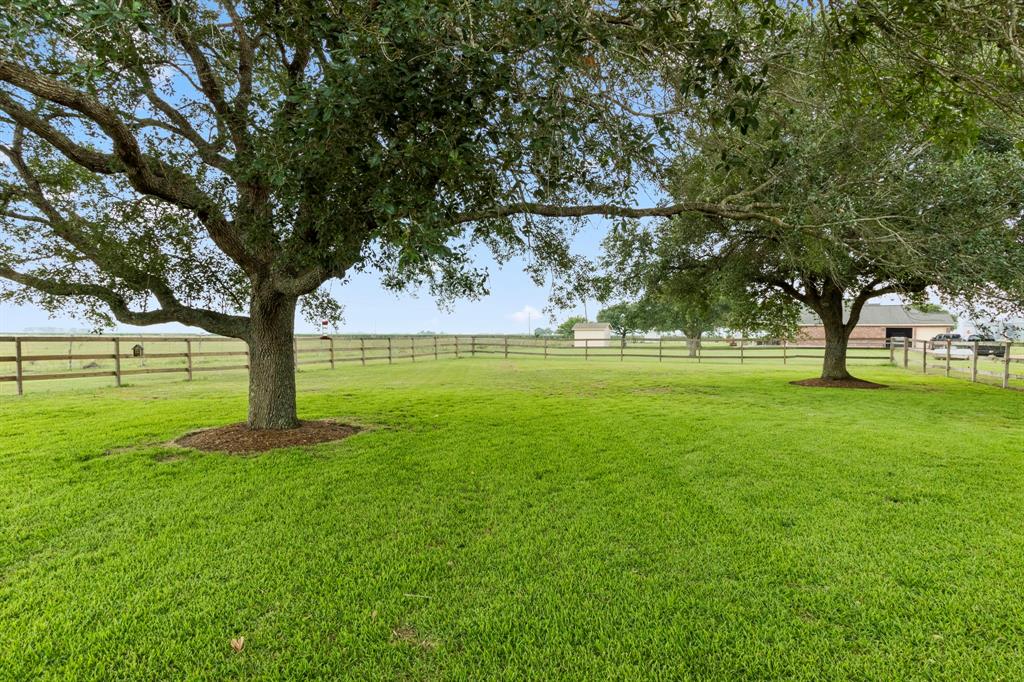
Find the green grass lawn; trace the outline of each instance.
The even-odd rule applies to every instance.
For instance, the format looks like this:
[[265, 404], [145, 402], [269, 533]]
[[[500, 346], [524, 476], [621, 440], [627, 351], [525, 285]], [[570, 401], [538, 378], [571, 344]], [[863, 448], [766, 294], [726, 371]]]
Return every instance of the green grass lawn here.
[[[809, 389], [786, 383], [815, 374], [811, 367], [480, 358], [300, 372], [300, 412], [307, 418], [333, 417], [374, 427], [343, 442], [243, 457], [180, 450], [162, 444], [190, 429], [240, 421], [245, 415], [245, 376], [205, 376], [195, 381], [0, 396], [0, 679], [654, 679], [1024, 679], [1024, 394], [880, 366], [860, 367], [858, 375], [893, 386], [880, 392]], [[230, 638], [245, 636], [244, 650], [232, 652]]]

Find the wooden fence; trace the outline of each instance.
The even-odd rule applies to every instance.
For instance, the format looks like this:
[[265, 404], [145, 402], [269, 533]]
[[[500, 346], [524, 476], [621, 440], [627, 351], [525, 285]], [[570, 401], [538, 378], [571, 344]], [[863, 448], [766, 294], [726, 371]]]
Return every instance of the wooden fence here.
[[1024, 361], [1024, 345], [1008, 341], [1000, 342], [956, 341], [952, 340], [928, 341], [901, 339], [892, 339], [891, 347], [896, 351], [895, 364], [906, 369], [917, 369], [926, 374], [941, 374], [947, 377], [961, 378], [974, 382], [994, 383], [1004, 388], [1024, 388], [1017, 383], [1024, 381], [1024, 375], [1016, 372]]
[[[385, 363], [468, 357], [498, 357], [575, 358], [586, 360], [646, 359], [651, 361], [682, 360], [698, 363], [719, 362], [743, 363], [764, 361], [786, 363], [822, 359], [824, 348], [820, 345], [759, 339], [706, 339], [694, 344], [684, 337], [638, 338], [602, 340], [578, 340], [557, 338], [491, 335], [325, 336], [299, 335], [292, 342], [295, 366]], [[147, 374], [179, 373], [191, 381], [195, 373], [248, 369], [248, 348], [241, 340], [211, 336], [0, 336], [0, 383], [13, 381], [20, 396], [27, 381], [108, 377], [120, 386], [124, 377]], [[929, 342], [895, 340], [867, 342], [852, 341], [847, 358], [852, 361], [874, 361], [953, 376], [966, 372], [973, 381], [992, 376], [1006, 388], [1024, 376], [1011, 372], [1010, 366], [1024, 360], [1014, 355], [1021, 347], [1008, 344], [941, 344], [934, 349]]]
[[[237, 339], [211, 336], [122, 336], [85, 335], [81, 336], [0, 336], [0, 382], [14, 382], [19, 395], [23, 394], [25, 381], [111, 377], [119, 387], [124, 377], [147, 374], [181, 373], [190, 381], [197, 372], [247, 370], [249, 365], [249, 350], [244, 342]], [[347, 362], [371, 363], [446, 357], [459, 354], [459, 338], [446, 336], [359, 337], [339, 336], [296, 336], [292, 344], [295, 366], [320, 364], [332, 367]], [[13, 364], [13, 373], [7, 373], [4, 368]]]

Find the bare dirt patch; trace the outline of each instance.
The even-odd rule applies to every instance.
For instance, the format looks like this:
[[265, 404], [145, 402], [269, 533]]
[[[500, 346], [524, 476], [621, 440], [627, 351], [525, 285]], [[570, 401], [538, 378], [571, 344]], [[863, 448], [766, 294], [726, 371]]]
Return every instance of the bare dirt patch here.
[[887, 388], [886, 385], [854, 378], [842, 380], [829, 380], [818, 378], [813, 378], [802, 380], [789, 382], [794, 385], [813, 387], [836, 388], [855, 389], [880, 389]]
[[400, 625], [392, 630], [392, 643], [401, 643], [425, 650], [434, 650], [437, 646], [437, 642], [431, 638], [422, 638], [415, 628], [409, 625]]
[[174, 441], [176, 445], [209, 452], [226, 452], [236, 454], [262, 452], [279, 448], [310, 445], [341, 440], [357, 433], [362, 429], [355, 426], [327, 420], [303, 421], [297, 428], [282, 430], [251, 430], [245, 423], [241, 423], [193, 432], [183, 436]]

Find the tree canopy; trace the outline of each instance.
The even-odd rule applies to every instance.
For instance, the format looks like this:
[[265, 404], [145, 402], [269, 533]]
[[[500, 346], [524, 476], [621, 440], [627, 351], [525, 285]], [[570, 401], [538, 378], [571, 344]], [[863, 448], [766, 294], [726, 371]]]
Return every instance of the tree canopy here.
[[628, 302], [619, 302], [608, 306], [599, 310], [596, 317], [597, 321], [609, 324], [613, 333], [621, 337], [623, 346], [627, 335], [646, 330], [647, 321], [644, 317], [642, 308], [638, 303]]
[[[891, 120], [915, 119], [937, 141], [964, 150], [976, 141], [986, 127], [985, 119], [994, 109], [1019, 120], [1024, 116], [1024, 15], [1019, 0], [989, 0], [979, 3], [936, 0], [826, 0], [821, 11], [810, 15], [821, 29], [819, 34], [827, 48], [821, 54], [826, 61], [819, 70], [829, 70], [846, 82], [847, 103], [881, 102]], [[871, 78], [848, 78], [867, 67]], [[807, 9], [796, 3], [790, 9], [803, 14]]]

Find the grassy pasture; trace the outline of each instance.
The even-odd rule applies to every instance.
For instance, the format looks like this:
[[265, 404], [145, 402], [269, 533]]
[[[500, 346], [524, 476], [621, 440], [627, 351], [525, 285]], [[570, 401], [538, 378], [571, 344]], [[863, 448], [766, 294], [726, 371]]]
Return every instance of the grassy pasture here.
[[[165, 445], [186, 430], [240, 421], [245, 415], [245, 373], [199, 375], [192, 383], [135, 381], [121, 390], [72, 382], [37, 382], [23, 399], [0, 394], [0, 679], [837, 679], [1024, 679], [1024, 394], [867, 363], [857, 367], [860, 377], [892, 385], [884, 391], [811, 390], [786, 383], [813, 374], [816, 362], [705, 364], [515, 358], [457, 360], [300, 371], [300, 410], [305, 418], [339, 418], [371, 427], [345, 442], [244, 457], [197, 453]], [[229, 644], [244, 636], [241, 653]]]

